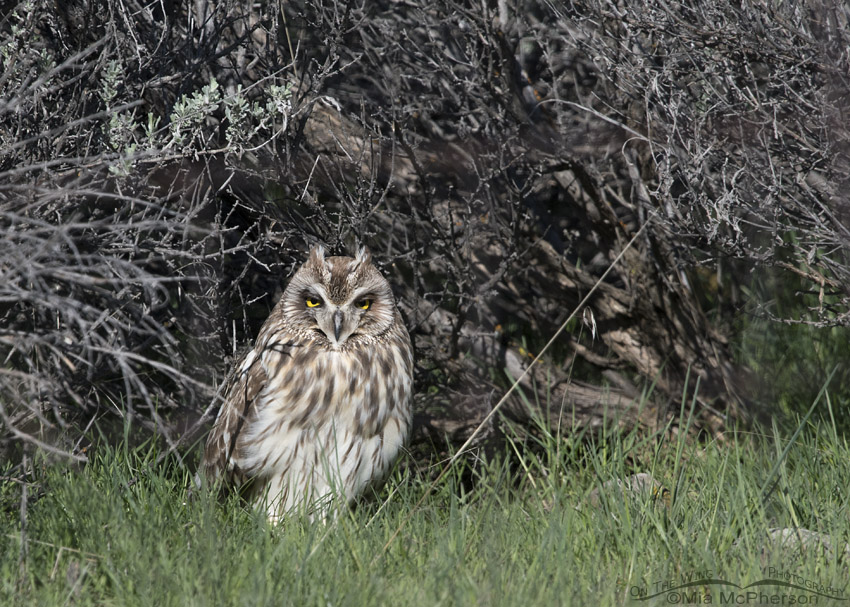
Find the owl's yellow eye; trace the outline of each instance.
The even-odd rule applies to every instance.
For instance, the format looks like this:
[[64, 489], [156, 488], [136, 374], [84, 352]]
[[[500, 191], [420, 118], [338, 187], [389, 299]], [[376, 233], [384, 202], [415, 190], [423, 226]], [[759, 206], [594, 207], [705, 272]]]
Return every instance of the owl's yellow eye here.
[[308, 308], [315, 308], [321, 306], [322, 303], [320, 299], [315, 298], [311, 297], [307, 297], [306, 300], [306, 304]]
[[372, 303], [372, 299], [363, 299], [356, 302], [355, 301], [355, 305], [359, 308], [364, 310], [368, 310], [370, 307]]

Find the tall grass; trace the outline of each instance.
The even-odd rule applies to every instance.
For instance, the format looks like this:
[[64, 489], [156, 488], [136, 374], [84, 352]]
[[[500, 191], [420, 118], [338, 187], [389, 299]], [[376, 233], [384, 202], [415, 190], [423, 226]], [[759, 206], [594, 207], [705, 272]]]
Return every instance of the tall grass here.
[[[837, 304], [838, 296], [833, 293], [812, 292], [798, 279], [788, 279], [768, 270], [755, 271], [746, 285], [741, 287], [747, 303], [735, 313], [731, 334], [733, 346], [739, 361], [752, 372], [751, 394], [766, 404], [773, 415], [795, 416], [804, 414], [812, 400], [830, 377], [828, 397], [832, 405], [832, 410], [842, 412], [850, 409], [850, 327], [828, 325], [839, 316]], [[815, 419], [822, 418], [828, 424], [837, 424], [839, 431], [850, 431], [850, 415], [840, 414], [831, 418], [827, 406], [815, 410]], [[796, 321], [776, 321], [784, 318]]]
[[[0, 487], [3, 508], [0, 547], [0, 605], [440, 605], [665, 604], [679, 597], [717, 602], [736, 587], [706, 582], [675, 594], [664, 589], [688, 579], [720, 579], [742, 587], [784, 572], [847, 599], [848, 564], [843, 548], [850, 537], [847, 488], [850, 483], [850, 448], [835, 428], [803, 420], [792, 443], [777, 430], [765, 434], [729, 435], [725, 441], [700, 444], [672, 431], [648, 437], [635, 433], [566, 438], [543, 430], [532, 437], [516, 438], [503, 455], [485, 460], [462, 457], [407, 520], [434, 475], [400, 466], [378, 493], [329, 524], [293, 519], [275, 528], [234, 500], [221, 504], [205, 492], [191, 493], [191, 473], [172, 459], [157, 463], [158, 448], [152, 442], [139, 447], [101, 448], [83, 470], [35, 465], [27, 508], [21, 508], [21, 485], [5, 479]], [[769, 542], [768, 529], [803, 527], [830, 539], [831, 550]], [[665, 489], [632, 493], [599, 487], [637, 472], [650, 473]], [[768, 585], [752, 587], [770, 596], [803, 591]], [[400, 535], [387, 544], [404, 520]]]

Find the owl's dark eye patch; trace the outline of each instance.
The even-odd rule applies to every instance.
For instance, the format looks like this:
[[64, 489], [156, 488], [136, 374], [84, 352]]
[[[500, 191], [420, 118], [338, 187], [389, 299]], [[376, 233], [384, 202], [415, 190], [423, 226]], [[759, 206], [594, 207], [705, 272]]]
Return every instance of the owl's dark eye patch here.
[[315, 296], [309, 296], [309, 295], [305, 297], [305, 301], [308, 308], [315, 308], [321, 306], [323, 303], [321, 299]]
[[372, 298], [362, 298], [354, 302], [354, 305], [358, 308], [365, 310], [367, 310], [371, 307], [372, 303]]

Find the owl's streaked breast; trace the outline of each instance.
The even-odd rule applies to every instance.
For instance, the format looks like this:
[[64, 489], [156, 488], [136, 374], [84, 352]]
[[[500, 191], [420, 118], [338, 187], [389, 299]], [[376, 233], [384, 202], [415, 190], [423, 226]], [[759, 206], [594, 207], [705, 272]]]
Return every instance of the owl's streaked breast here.
[[305, 501], [311, 501], [335, 492], [350, 500], [372, 479], [382, 476], [396, 456], [408, 433], [411, 415], [409, 401], [412, 388], [412, 361], [404, 339], [399, 335], [376, 348], [362, 347], [340, 350], [314, 348], [308, 341], [285, 350], [274, 349], [272, 342], [259, 354], [269, 381], [257, 398], [256, 413], [246, 430], [242, 449], [235, 453], [237, 466], [248, 476], [268, 479], [267, 494], [256, 498], [267, 500], [270, 514], [285, 512]]

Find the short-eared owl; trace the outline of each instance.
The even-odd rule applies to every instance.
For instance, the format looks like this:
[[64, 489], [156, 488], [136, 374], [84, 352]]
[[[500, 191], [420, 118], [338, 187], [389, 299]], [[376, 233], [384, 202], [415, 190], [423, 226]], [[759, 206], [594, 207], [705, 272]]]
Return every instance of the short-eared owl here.
[[390, 286], [373, 264], [369, 252], [362, 248], [355, 257], [325, 257], [323, 247], [315, 247], [293, 278], [261, 329], [254, 346], [241, 361], [225, 391], [226, 396], [205, 447], [202, 468], [209, 479], [240, 490], [256, 507], [265, 509], [273, 523], [295, 508], [327, 514], [333, 501], [350, 502], [370, 480], [382, 476], [400, 450], [410, 427], [413, 355], [409, 335], [396, 308]]

